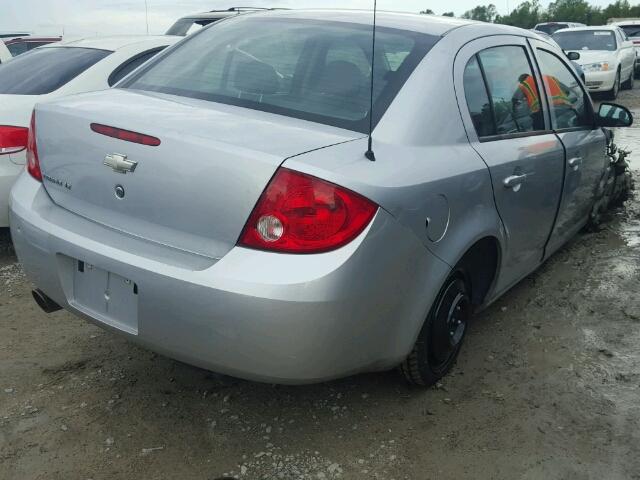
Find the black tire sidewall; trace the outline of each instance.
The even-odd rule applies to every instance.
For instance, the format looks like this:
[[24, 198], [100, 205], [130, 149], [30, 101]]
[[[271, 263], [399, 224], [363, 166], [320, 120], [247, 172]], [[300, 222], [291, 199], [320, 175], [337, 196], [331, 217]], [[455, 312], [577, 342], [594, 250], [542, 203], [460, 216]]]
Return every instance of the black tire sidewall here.
[[431, 335], [438, 310], [446, 307], [442, 302], [452, 283], [456, 283], [459, 287], [459, 290], [463, 291], [468, 297], [470, 293], [463, 271], [457, 271], [450, 275], [436, 298], [423, 326], [414, 349], [417, 356], [420, 375], [424, 385], [433, 385], [450, 371], [456, 361], [465, 339], [468, 328], [468, 321], [462, 338], [456, 347], [454, 352], [446, 363], [439, 368], [435, 368], [430, 361], [431, 355]]
[[612, 100], [616, 100], [620, 91], [621, 87], [621, 73], [622, 72], [618, 71], [616, 76], [616, 80], [615, 81], [614, 86], [610, 92], [609, 93], [609, 99]]

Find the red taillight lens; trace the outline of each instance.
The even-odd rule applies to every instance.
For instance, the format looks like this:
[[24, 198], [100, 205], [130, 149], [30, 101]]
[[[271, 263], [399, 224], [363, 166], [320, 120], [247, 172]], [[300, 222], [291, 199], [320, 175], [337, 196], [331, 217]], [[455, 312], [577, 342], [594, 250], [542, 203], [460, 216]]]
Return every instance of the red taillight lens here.
[[42, 175], [39, 162], [36, 138], [35, 109], [32, 114], [28, 135], [27, 148], [27, 170], [33, 178], [41, 182], [42, 180]]
[[151, 146], [159, 146], [161, 142], [158, 138], [143, 134], [110, 126], [93, 123], [90, 126], [91, 130], [97, 133], [125, 141]]
[[357, 237], [371, 221], [377, 210], [377, 205], [359, 194], [320, 179], [284, 168], [280, 168], [272, 179], [256, 205], [240, 237], [238, 244], [245, 247], [286, 253], [305, 254], [326, 252], [342, 247]]
[[13, 153], [17, 153], [23, 150], [27, 147], [28, 132], [28, 128], [11, 126], [4, 126], [0, 125], [0, 155], [3, 155]]

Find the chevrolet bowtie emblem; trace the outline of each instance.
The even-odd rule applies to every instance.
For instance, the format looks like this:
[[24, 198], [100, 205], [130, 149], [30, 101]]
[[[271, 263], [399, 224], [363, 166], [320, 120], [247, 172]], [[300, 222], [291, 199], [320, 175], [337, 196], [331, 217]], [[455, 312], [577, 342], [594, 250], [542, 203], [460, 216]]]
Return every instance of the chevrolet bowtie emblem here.
[[104, 162], [104, 165], [110, 167], [115, 172], [125, 174], [129, 172], [132, 173], [134, 172], [136, 168], [138, 163], [137, 161], [129, 160], [126, 155], [118, 154], [115, 153], [106, 155]]

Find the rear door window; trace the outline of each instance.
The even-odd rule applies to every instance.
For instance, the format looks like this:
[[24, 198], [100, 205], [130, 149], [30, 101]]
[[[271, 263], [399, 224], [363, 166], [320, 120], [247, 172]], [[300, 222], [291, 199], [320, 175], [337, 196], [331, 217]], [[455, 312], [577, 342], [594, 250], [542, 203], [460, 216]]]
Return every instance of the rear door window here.
[[551, 109], [552, 125], [555, 130], [592, 127], [593, 121], [589, 98], [570, 68], [557, 56], [544, 50], [538, 49], [538, 59]]
[[481, 51], [477, 56], [477, 60], [484, 73], [492, 113], [495, 124], [495, 135], [505, 135], [541, 131], [545, 130], [544, 118], [538, 88], [526, 50], [521, 46], [500, 46]]
[[0, 66], [0, 94], [29, 95], [41, 95], [50, 93], [60, 88], [111, 53], [110, 51], [96, 49], [72, 47], [50, 47], [34, 50], [18, 57]]
[[464, 87], [466, 99], [473, 123], [475, 127], [478, 137], [482, 138], [495, 135], [496, 131], [491, 105], [481, 69], [477, 58], [475, 55], [466, 66], [464, 74]]

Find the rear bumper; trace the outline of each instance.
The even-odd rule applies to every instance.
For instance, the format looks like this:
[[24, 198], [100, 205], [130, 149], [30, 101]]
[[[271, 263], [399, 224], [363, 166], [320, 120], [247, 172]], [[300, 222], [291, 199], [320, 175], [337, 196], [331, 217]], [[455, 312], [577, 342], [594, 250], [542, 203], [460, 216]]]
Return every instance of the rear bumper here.
[[[414, 236], [397, 224], [389, 214], [380, 209], [371, 226], [356, 240], [338, 251], [320, 255], [300, 256], [275, 254], [235, 248], [217, 262], [148, 243], [95, 224], [54, 205], [43, 187], [27, 175], [21, 175], [12, 191], [10, 215], [12, 234], [17, 254], [29, 278], [52, 299], [65, 308], [158, 352], [210, 370], [253, 380], [281, 383], [311, 383], [361, 372], [387, 369], [401, 362], [411, 348], [431, 303], [450, 268], [431, 255]], [[135, 333], [124, 331], [78, 308], [74, 295], [73, 277], [77, 262], [71, 259], [78, 259], [133, 281], [139, 286], [137, 324]]]

